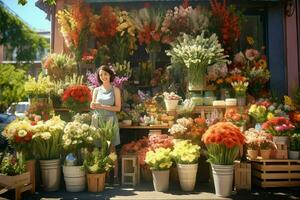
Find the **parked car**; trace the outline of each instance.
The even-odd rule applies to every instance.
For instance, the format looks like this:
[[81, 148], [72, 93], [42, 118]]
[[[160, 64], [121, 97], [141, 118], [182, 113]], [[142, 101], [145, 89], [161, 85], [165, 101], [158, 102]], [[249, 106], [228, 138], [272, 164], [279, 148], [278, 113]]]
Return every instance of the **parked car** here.
[[2, 134], [2, 132], [7, 125], [11, 122], [16, 119], [16, 116], [15, 115], [11, 115], [2, 113], [0, 115], [0, 152], [3, 152], [8, 145], [8, 141], [7, 140]]
[[26, 111], [29, 109], [29, 102], [20, 102], [16, 103], [12, 103], [11, 106], [7, 109], [6, 114], [12, 115], [16, 115], [15, 116], [20, 118], [24, 118], [25, 116]]

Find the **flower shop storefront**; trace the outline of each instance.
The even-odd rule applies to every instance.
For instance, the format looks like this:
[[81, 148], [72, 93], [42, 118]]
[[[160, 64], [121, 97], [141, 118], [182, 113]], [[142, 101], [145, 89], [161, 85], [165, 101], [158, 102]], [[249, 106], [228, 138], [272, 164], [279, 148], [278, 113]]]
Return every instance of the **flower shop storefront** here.
[[[153, 181], [153, 189], [158, 192], [168, 192], [170, 184], [178, 183], [182, 191], [191, 192], [205, 181], [213, 183], [216, 196], [227, 197], [232, 196], [232, 187], [251, 190], [251, 187], [299, 187], [300, 152], [300, 91], [293, 87], [295, 82], [290, 81], [290, 77], [298, 78], [292, 58], [286, 54], [285, 47], [292, 45], [284, 31], [290, 26], [285, 6], [290, 1], [264, 1], [258, 2], [220, 1], [216, 0], [204, 1], [122, 1], [67, 1], [57, 0], [52, 14], [53, 34], [53, 53], [43, 58], [41, 74], [36, 78], [30, 78], [25, 84], [25, 90], [30, 98], [30, 108], [26, 118], [14, 121], [5, 128], [3, 134], [16, 151], [16, 159], [7, 154], [5, 167], [1, 167], [0, 171], [8, 176], [25, 173], [23, 160], [37, 160], [40, 166], [42, 189], [46, 191], [56, 191], [63, 187], [59, 184], [64, 181], [67, 191], [74, 192], [86, 190], [90, 192], [103, 192], [110, 171], [114, 171], [114, 177], [118, 174], [122, 184], [135, 186], [142, 182]], [[108, 65], [115, 75], [112, 85], [121, 89], [122, 109], [118, 114], [118, 123], [98, 117], [90, 106], [94, 89], [100, 86], [96, 69], [101, 65]], [[117, 129], [120, 129], [121, 143], [115, 152], [111, 151], [113, 141]], [[15, 165], [15, 174], [8, 170], [9, 165]], [[21, 162], [8, 162], [9, 159]], [[112, 170], [119, 165], [119, 170]]]

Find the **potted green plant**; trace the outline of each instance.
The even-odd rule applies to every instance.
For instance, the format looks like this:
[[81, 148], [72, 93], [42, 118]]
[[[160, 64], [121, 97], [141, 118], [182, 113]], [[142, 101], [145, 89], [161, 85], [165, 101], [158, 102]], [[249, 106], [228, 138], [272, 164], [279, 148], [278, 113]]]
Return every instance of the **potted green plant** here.
[[233, 179], [234, 161], [238, 154], [240, 145], [242, 145], [245, 143], [245, 139], [239, 128], [230, 122], [219, 122], [207, 128], [208, 129], [202, 137], [202, 141], [203, 141], [207, 148], [208, 160], [211, 164], [213, 175], [216, 195], [218, 196], [227, 197], [231, 195]]
[[294, 133], [294, 134], [290, 136], [290, 143], [289, 158], [292, 159], [299, 159], [300, 155], [300, 134], [296, 133]]
[[109, 171], [114, 167], [114, 163], [117, 158], [116, 153], [109, 153], [109, 149], [112, 139], [114, 136], [114, 132], [116, 125], [112, 120], [104, 121], [100, 117], [98, 120], [98, 127], [94, 133], [92, 137], [94, 141], [100, 141], [100, 148], [95, 146], [92, 152], [89, 152], [84, 159], [83, 166], [87, 172], [87, 176], [88, 190], [91, 192], [99, 192], [104, 190], [105, 174]]
[[147, 151], [145, 161], [152, 171], [153, 181], [153, 183], [155, 191], [163, 192], [168, 190], [169, 186], [169, 180], [170, 168], [172, 165], [172, 159], [170, 154], [172, 149], [168, 148], [164, 148], [160, 147], [152, 151]]
[[201, 31], [203, 32], [195, 37], [185, 34], [177, 38], [177, 41], [171, 43], [172, 49], [166, 51], [167, 55], [170, 56], [173, 63], [179, 63], [184, 64], [187, 69], [188, 67], [189, 86], [189, 90], [204, 90], [206, 86], [205, 74], [208, 66], [215, 64], [219, 64], [228, 63], [228, 60], [226, 58], [229, 56], [224, 55], [224, 50], [218, 40], [216, 34], [213, 34], [209, 37], [206, 36], [205, 31]]
[[182, 190], [185, 191], [192, 191], [194, 188], [196, 180], [196, 176], [198, 168], [198, 160], [200, 156], [200, 146], [195, 144], [193, 144], [188, 140], [183, 140], [175, 143], [174, 149], [171, 153], [172, 158], [174, 159], [177, 165], [180, 184]]

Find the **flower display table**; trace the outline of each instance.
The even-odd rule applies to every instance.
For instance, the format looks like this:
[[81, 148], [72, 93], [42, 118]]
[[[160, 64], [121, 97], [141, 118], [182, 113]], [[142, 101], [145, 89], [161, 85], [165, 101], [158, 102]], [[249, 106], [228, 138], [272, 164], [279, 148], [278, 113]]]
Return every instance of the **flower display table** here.
[[300, 185], [300, 180], [299, 182], [300, 175], [299, 170], [300, 172], [300, 160], [270, 160], [257, 159], [251, 161], [252, 173], [252, 177], [255, 184], [259, 186], [264, 188], [271, 187], [299, 187]]

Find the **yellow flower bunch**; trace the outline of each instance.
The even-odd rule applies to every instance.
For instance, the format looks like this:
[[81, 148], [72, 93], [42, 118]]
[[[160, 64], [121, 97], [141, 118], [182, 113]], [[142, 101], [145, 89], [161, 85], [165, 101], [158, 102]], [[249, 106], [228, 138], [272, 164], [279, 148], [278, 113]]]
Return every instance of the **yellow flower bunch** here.
[[249, 82], [245, 81], [246, 82], [242, 81], [234, 81], [236, 82], [231, 82], [231, 84], [233, 88], [235, 91], [236, 96], [238, 97], [242, 97], [246, 96], [246, 92], [249, 84]]
[[169, 148], [164, 148], [160, 147], [152, 151], [148, 151], [146, 155], [145, 162], [149, 165], [151, 170], [165, 170], [169, 169], [172, 165], [172, 162], [170, 154], [171, 153], [171, 149]]
[[24, 85], [25, 91], [29, 96], [33, 96], [48, 95], [52, 92], [54, 88], [54, 84], [50, 81], [50, 77], [48, 76], [44, 76], [41, 74], [40, 73], [37, 80], [33, 77], [29, 76], [28, 82], [27, 80]]
[[183, 140], [175, 143], [174, 149], [171, 153], [171, 155], [176, 162], [176, 163], [181, 164], [193, 164], [198, 162], [198, 158], [200, 157], [200, 147], [201, 146], [192, 144], [190, 141], [186, 140]]
[[122, 36], [127, 32], [130, 36], [134, 37], [135, 36], [135, 32], [136, 28], [134, 25], [134, 24], [127, 11], [118, 11], [116, 12], [118, 21], [118, 25], [116, 29], [120, 34]]

